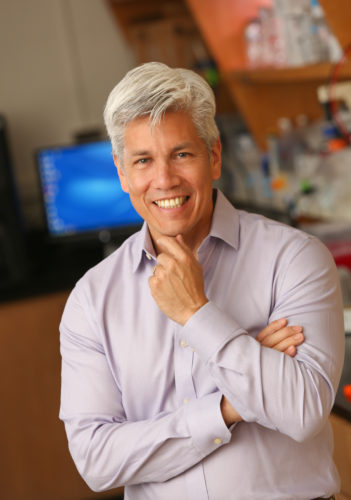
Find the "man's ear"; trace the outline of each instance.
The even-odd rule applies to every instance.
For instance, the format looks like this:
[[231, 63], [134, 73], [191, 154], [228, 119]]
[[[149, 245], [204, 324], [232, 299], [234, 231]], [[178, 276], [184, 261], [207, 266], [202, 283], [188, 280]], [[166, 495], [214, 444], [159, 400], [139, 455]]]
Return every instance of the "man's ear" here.
[[221, 172], [221, 152], [222, 148], [220, 138], [218, 137], [212, 146], [211, 164], [212, 176], [212, 180], [216, 180], [220, 178]]
[[129, 194], [129, 190], [127, 181], [125, 173], [123, 167], [120, 162], [117, 156], [113, 152], [113, 158], [115, 166], [116, 166], [120, 182], [123, 191], [124, 191]]

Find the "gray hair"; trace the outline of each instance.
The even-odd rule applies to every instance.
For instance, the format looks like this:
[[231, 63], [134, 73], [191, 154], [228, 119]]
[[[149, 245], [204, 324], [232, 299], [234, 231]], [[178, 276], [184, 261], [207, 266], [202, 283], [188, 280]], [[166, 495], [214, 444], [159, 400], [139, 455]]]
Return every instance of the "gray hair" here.
[[128, 72], [125, 76], [114, 88], [109, 95], [104, 112], [105, 125], [112, 144], [113, 151], [122, 161], [124, 144], [124, 131], [129, 122], [136, 118], [148, 116], [152, 126], [159, 124], [164, 114], [168, 111], [184, 111], [189, 113], [199, 136], [204, 142], [210, 154], [214, 142], [220, 135], [214, 117], [216, 109], [213, 91], [204, 79], [193, 71], [181, 68], [171, 68], [162, 63], [151, 62], [140, 65]]

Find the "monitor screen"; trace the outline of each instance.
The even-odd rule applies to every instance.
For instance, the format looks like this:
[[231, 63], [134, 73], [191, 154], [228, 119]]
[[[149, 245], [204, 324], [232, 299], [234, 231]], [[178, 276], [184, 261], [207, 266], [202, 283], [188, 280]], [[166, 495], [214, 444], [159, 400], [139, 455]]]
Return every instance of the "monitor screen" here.
[[49, 234], [54, 237], [75, 236], [94, 233], [107, 229], [112, 231], [140, 227], [142, 220], [131, 204], [128, 194], [122, 191], [111, 153], [111, 144], [108, 140], [74, 145], [43, 148], [37, 152], [37, 163], [46, 218]]

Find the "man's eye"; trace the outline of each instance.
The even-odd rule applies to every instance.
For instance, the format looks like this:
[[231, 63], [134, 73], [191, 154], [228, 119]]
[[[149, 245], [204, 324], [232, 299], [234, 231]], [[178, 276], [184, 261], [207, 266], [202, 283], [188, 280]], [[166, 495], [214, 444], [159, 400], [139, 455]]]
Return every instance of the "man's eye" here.
[[188, 154], [190, 153], [184, 152], [179, 152], [178, 155], [179, 158], [184, 158], [190, 155]]
[[146, 158], [141, 158], [139, 159], [138, 159], [136, 163], [139, 164], [141, 164], [142, 165], [147, 163], [148, 159]]

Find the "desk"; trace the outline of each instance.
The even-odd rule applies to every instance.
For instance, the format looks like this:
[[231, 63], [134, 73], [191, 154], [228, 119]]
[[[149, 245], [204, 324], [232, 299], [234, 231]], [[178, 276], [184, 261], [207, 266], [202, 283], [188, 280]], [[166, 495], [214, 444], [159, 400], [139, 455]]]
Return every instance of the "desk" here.
[[0, 495], [2, 500], [83, 500], [115, 497], [121, 490], [111, 491], [105, 494], [92, 492], [80, 477], [70, 456], [63, 424], [58, 419], [60, 393], [60, 359], [58, 326], [68, 293], [64, 291], [6, 303], [0, 304], [0, 332], [1, 338], [0, 361], [1, 370], [0, 387], [1, 406], [2, 410], [0, 432], [1, 451], [0, 456]]

